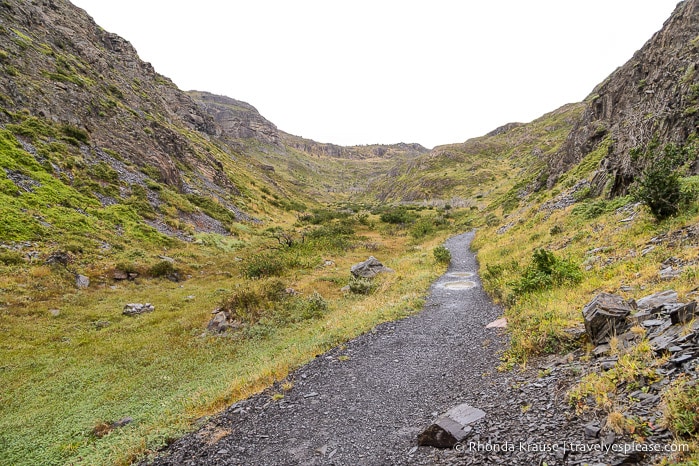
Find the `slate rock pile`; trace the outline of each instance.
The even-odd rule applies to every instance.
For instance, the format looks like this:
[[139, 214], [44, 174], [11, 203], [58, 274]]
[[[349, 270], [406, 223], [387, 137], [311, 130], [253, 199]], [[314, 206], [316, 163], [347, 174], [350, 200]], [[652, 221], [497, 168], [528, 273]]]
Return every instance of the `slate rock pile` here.
[[[596, 346], [593, 352], [597, 357], [609, 353], [612, 349], [610, 342], [614, 339], [616, 343], [626, 348], [630, 347], [644, 335], [649, 341], [651, 346], [658, 356], [669, 353], [671, 357], [667, 365], [667, 369], [689, 370], [696, 366], [699, 349], [699, 309], [696, 301], [684, 303], [678, 302], [678, 294], [673, 290], [669, 290], [641, 298], [638, 302], [624, 300], [621, 296], [604, 293], [598, 294], [583, 310], [583, 314], [586, 330], [590, 339]], [[644, 331], [632, 331], [633, 327], [641, 327]], [[693, 366], [684, 368], [685, 364]], [[612, 365], [613, 360], [607, 362]]]
[[[590, 360], [582, 347], [566, 355], [543, 358], [525, 371], [504, 374], [497, 383], [469, 401], [478, 408], [460, 404], [438, 418], [417, 436], [417, 444], [422, 447], [437, 447], [433, 454], [441, 463], [449, 465], [512, 464], [545, 464], [549, 465], [588, 464], [610, 465], [655, 464], [663, 454], [639, 451], [622, 451], [613, 447], [631, 446], [640, 441], [646, 445], [666, 445], [673, 442], [674, 436], [663, 423], [662, 395], [673, 381], [680, 376], [698, 378], [699, 359], [699, 310], [696, 301], [678, 302], [678, 294], [671, 289], [633, 301], [614, 294], [601, 293], [583, 308], [583, 315], [587, 334], [595, 346]], [[638, 429], [644, 429], [642, 439], [626, 430], [621, 432], [610, 425], [607, 411], [594, 406], [579, 411], [569, 398], [570, 391], [579, 385], [585, 374], [607, 372], [615, 367], [621, 355], [646, 339], [659, 359], [653, 367], [656, 376], [648, 379], [639, 378], [633, 384], [621, 383], [610, 397], [614, 397], [614, 408], [636, 423]], [[503, 404], [498, 393], [506, 393], [509, 401]], [[478, 416], [457, 416], [460, 411]]]

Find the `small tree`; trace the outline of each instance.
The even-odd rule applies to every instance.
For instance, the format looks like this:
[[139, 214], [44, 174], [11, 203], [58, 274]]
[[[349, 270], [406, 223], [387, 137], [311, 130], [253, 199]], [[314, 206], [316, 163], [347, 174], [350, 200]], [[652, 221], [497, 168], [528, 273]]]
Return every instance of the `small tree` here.
[[637, 151], [631, 154], [635, 161], [641, 158], [645, 159], [646, 166], [632, 193], [637, 200], [647, 205], [654, 217], [658, 220], [663, 220], [678, 213], [685, 198], [682, 192], [680, 180], [682, 172], [681, 168], [688, 158], [687, 148], [673, 144], [668, 144], [659, 152], [657, 142], [652, 142], [643, 152]]

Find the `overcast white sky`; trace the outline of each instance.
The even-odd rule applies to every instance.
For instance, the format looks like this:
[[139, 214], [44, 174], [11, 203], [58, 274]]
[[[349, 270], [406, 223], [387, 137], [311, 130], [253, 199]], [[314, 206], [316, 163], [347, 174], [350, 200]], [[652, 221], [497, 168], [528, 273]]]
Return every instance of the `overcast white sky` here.
[[463, 141], [512, 121], [528, 122], [566, 103], [582, 100], [594, 87], [633, 55], [662, 25], [674, 9], [677, 0], [428, 0], [225, 0], [71, 0], [87, 11], [102, 27], [131, 41], [142, 58], [185, 90], [204, 90], [247, 101], [283, 131], [321, 141], [345, 145], [379, 143], [418, 142], [428, 147]]

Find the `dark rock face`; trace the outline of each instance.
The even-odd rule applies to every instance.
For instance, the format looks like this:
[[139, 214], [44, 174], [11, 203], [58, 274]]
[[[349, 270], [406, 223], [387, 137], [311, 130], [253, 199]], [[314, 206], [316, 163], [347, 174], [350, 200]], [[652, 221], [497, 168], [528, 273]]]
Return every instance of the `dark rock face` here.
[[[140, 167], [149, 166], [157, 170], [162, 181], [181, 191], [186, 187], [179, 167], [189, 167], [214, 184], [219, 168], [215, 162], [198, 156], [205, 150], [186, 136], [188, 132], [199, 132], [206, 136], [214, 136], [220, 131], [213, 118], [169, 79], [157, 73], [149, 63], [143, 62], [128, 41], [99, 27], [88, 14], [65, 0], [28, 2], [17, 0], [7, 0], [0, 9], [0, 21], [6, 28], [0, 36], [0, 48], [3, 52], [2, 64], [13, 72], [0, 74], [0, 106], [11, 112], [21, 111], [44, 120], [75, 127], [86, 135], [92, 151], [111, 150]], [[13, 123], [9, 112], [1, 112], [0, 124]]]
[[673, 142], [682, 143], [695, 131], [699, 120], [698, 70], [699, 52], [699, 0], [686, 0], [679, 4], [673, 14], [664, 25], [632, 58], [600, 84], [586, 100], [586, 110], [555, 157], [549, 163], [551, 175], [547, 183], [551, 187], [558, 177], [598, 147], [605, 138], [611, 138], [612, 142], [600, 165], [593, 182], [596, 193], [601, 193], [607, 181], [611, 181], [611, 196], [624, 194], [634, 178], [639, 175], [643, 167], [631, 160], [629, 150], [635, 147], [647, 145], [656, 135], [661, 143]]
[[225, 140], [229, 140], [253, 138], [263, 142], [275, 145], [280, 145], [279, 131], [275, 125], [266, 119], [250, 104], [227, 97], [216, 95], [206, 92], [191, 91], [187, 93], [202, 107], [205, 112], [213, 117], [219, 128], [220, 136]]

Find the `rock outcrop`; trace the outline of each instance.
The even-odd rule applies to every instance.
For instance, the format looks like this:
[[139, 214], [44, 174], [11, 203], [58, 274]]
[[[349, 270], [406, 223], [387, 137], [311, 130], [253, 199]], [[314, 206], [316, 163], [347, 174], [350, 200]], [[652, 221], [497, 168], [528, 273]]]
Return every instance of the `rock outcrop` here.
[[[216, 135], [216, 126], [212, 118], [170, 80], [156, 72], [150, 64], [142, 61], [136, 51], [128, 41], [99, 27], [89, 15], [66, 0], [46, 0], [35, 2], [7, 0], [0, 9], [0, 19], [5, 26], [0, 38], [0, 47], [3, 51], [2, 63], [7, 71], [0, 74], [0, 105], [6, 110], [23, 111], [46, 120], [73, 126], [88, 138], [92, 145], [113, 151], [141, 167], [150, 166], [158, 170], [163, 181], [181, 190], [184, 185], [177, 163], [202, 167], [202, 173], [214, 172], [208, 162], [202, 163], [196, 155], [200, 149], [182, 134], [188, 131], [196, 131], [208, 135]], [[0, 124], [12, 123], [6, 112], [0, 112]]]
[[601, 162], [593, 182], [596, 193], [600, 194], [609, 181], [611, 196], [624, 194], [643, 168], [638, 162], [634, 162], [629, 154], [630, 149], [645, 146], [656, 136], [661, 143], [683, 143], [696, 132], [699, 119], [699, 0], [686, 0], [681, 2], [662, 28], [625, 64], [616, 70], [587, 97], [585, 111], [556, 155], [549, 161], [550, 175], [547, 182], [550, 188], [559, 176], [600, 146], [605, 139], [609, 140], [607, 152]]
[[130, 303], [125, 305], [123, 309], [122, 314], [128, 316], [135, 316], [140, 315], [146, 313], [152, 312], [156, 309], [151, 303]]
[[377, 259], [373, 256], [370, 256], [366, 261], [353, 265], [350, 270], [351, 274], [355, 277], [360, 278], [372, 278], [381, 273], [391, 273], [395, 271], [385, 266]]
[[218, 126], [218, 132], [221, 138], [229, 142], [235, 143], [237, 139], [245, 139], [252, 138], [268, 144], [280, 145], [280, 139], [279, 132], [276, 126], [261, 115], [256, 108], [247, 103], [227, 97], [199, 91], [191, 91], [186, 93], [193, 98], [203, 109], [205, 113], [211, 115]]

